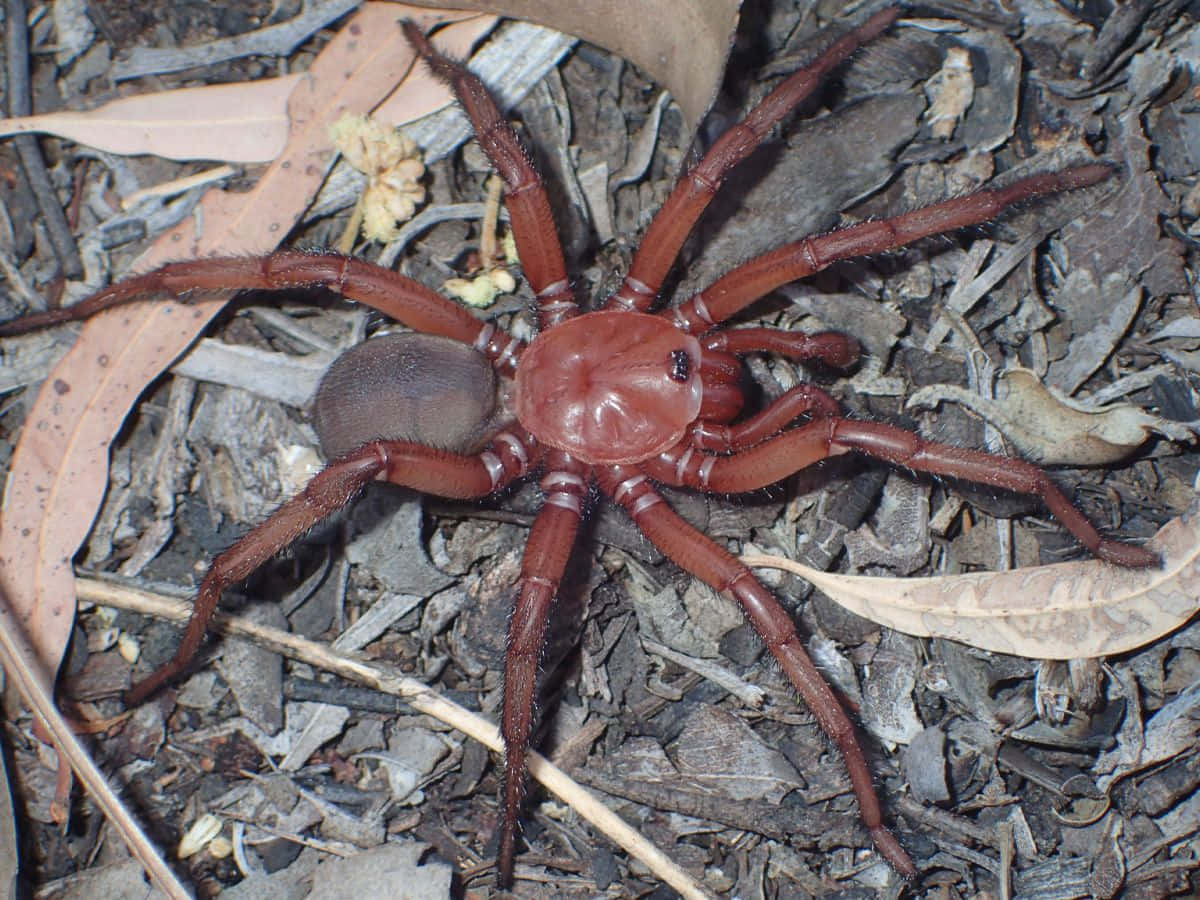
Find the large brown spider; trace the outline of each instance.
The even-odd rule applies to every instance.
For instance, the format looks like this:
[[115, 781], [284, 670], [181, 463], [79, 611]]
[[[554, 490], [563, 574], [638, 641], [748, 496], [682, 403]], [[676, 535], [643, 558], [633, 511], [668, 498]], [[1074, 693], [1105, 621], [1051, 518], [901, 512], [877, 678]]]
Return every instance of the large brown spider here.
[[318, 428], [331, 463], [297, 496], [214, 560], [198, 591], [194, 611], [173, 660], [131, 690], [127, 701], [135, 705], [185, 670], [198, 650], [223, 589], [240, 581], [377, 478], [447, 498], [479, 498], [502, 491], [518, 479], [538, 471], [545, 500], [530, 532], [509, 628], [502, 731], [506, 746], [499, 867], [501, 885], [511, 882], [537, 671], [548, 616], [593, 485], [627, 512], [644, 535], [677, 565], [738, 602], [845, 761], [864, 821], [879, 852], [906, 878], [918, 874], [915, 865], [885, 824], [866, 760], [844, 708], [807, 656], [789, 614], [744, 565], [677, 515], [654, 487], [659, 483], [724, 494], [760, 489], [826, 457], [854, 451], [909, 468], [1039, 496], [1064, 526], [1097, 557], [1124, 566], [1152, 566], [1158, 559], [1147, 550], [1102, 537], [1041, 470], [1024, 461], [933, 443], [894, 426], [843, 418], [831, 396], [809, 384], [792, 389], [759, 413], [743, 418], [740, 354], [764, 352], [846, 368], [858, 359], [855, 339], [836, 333], [808, 335], [767, 328], [724, 328], [735, 314], [781, 285], [819, 271], [837, 260], [889, 250], [936, 233], [985, 222], [1020, 200], [1095, 184], [1113, 175], [1108, 164], [1092, 164], [1027, 178], [900, 215], [792, 243], [740, 265], [677, 307], [650, 313], [681, 246], [728, 172], [749, 155], [834, 66], [893, 24], [897, 8], [877, 13], [781, 84], [683, 176], [649, 228], [621, 286], [599, 311], [584, 313], [572, 293], [549, 202], [540, 177], [478, 78], [434, 50], [416, 26], [404, 24], [406, 35], [431, 70], [452, 85], [474, 126], [479, 142], [507, 185], [506, 201], [525, 272], [537, 299], [538, 336], [528, 346], [415, 281], [361, 260], [330, 254], [282, 252], [259, 258], [211, 258], [174, 263], [111, 286], [69, 309], [31, 316], [0, 327], [0, 335], [14, 334], [162, 293], [182, 297], [198, 291], [323, 285], [430, 336], [444, 366], [462, 368], [467, 386], [499, 378], [511, 408], [465, 415], [457, 437], [435, 448], [386, 423], [389, 407], [411, 400], [410, 372], [400, 360], [410, 345], [390, 339], [369, 342], [327, 377], [318, 404]]

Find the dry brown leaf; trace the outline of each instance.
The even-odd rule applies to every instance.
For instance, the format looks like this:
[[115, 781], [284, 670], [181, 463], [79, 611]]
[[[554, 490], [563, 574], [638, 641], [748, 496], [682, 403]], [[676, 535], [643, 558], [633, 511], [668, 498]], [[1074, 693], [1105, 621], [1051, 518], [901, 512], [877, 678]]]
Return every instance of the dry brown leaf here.
[[666, 87], [683, 111], [689, 128], [695, 129], [711, 105], [718, 91], [737, 25], [740, 0], [555, 0], [506, 0], [502, 2], [471, 2], [465, 0], [454, 5], [466, 9], [487, 11], [535, 22], [605, 47], [624, 59], [632, 61], [656, 82]]
[[1034, 372], [1023, 368], [1013, 368], [1001, 373], [997, 381], [996, 399], [992, 399], [955, 385], [929, 385], [913, 393], [907, 403], [908, 407], [934, 407], [944, 399], [956, 402], [974, 411], [1000, 430], [1025, 458], [1041, 465], [1097, 466], [1110, 464], [1127, 458], [1155, 432], [1174, 440], [1191, 440], [1194, 432], [1186, 424], [1160, 418], [1130, 404], [1119, 404], [1098, 408], [1076, 401], [1045, 385]]
[[[88, 321], [74, 346], [47, 379], [28, 418], [13, 457], [0, 528], [0, 567], [6, 576], [10, 602], [45, 666], [47, 680], [57, 668], [74, 620], [73, 556], [88, 532], [107, 483], [108, 445], [140, 392], [190, 344], [224, 302], [218, 298], [186, 305], [163, 302], [123, 307]], [[160, 237], [136, 264], [141, 271], [169, 260], [217, 254], [258, 254], [272, 250], [293, 226], [319, 188], [333, 157], [327, 129], [343, 112], [373, 109], [411, 68], [412, 53], [396, 25], [399, 4], [373, 3], [364, 6], [324, 49], [298, 83], [289, 102], [291, 130], [288, 146], [250, 193], [232, 194], [216, 189], [205, 195], [195, 216]], [[413, 8], [405, 12], [425, 27], [463, 15]]]
[[1166, 524], [1147, 545], [1163, 558], [1162, 568], [1141, 570], [1122, 569], [1097, 559], [993, 573], [904, 579], [829, 574], [780, 557], [743, 556], [747, 565], [787, 570], [807, 580], [844, 607], [875, 622], [915, 636], [948, 638], [990, 651], [1041, 659], [1067, 659], [1105, 656], [1134, 650], [1178, 628], [1196, 613], [1200, 594], [1200, 497], [1184, 515]]

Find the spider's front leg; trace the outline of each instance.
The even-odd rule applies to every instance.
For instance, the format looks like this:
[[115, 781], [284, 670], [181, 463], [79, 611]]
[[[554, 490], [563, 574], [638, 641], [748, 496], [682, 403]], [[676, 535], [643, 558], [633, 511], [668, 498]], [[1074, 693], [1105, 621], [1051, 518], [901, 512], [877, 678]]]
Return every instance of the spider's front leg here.
[[838, 261], [890, 251], [931, 236], [989, 222], [1013, 206], [1034, 198], [1085, 188], [1102, 182], [1117, 172], [1110, 164], [1096, 163], [1028, 177], [999, 188], [988, 188], [885, 219], [869, 221], [791, 243], [759, 256], [730, 271], [679, 306], [658, 313], [671, 318], [680, 329], [692, 334], [703, 334], [715, 328], [758, 299], [790, 282], [811, 276]]
[[668, 198], [653, 219], [633, 259], [630, 270], [620, 287], [609, 300], [608, 308], [621, 308], [645, 312], [652, 306], [661, 288], [663, 281], [689, 234], [731, 170], [751, 155], [786, 116], [810, 95], [826, 76], [860, 47], [885, 32], [900, 15], [900, 7], [890, 7], [878, 12], [834, 43], [805, 67], [789, 76], [753, 109], [745, 118], [719, 137], [697, 165], [682, 175]]
[[791, 618], [766, 587], [759, 582], [745, 565], [689, 524], [670, 508], [636, 467], [615, 466], [596, 469], [598, 485], [615, 501], [625, 508], [644, 535], [679, 566], [723, 594], [736, 600], [815, 718], [843, 756], [860, 809], [860, 815], [881, 855], [905, 878], [914, 879], [918, 873], [910, 857], [884, 823], [871, 773], [852, 724], [841, 704], [804, 649]]
[[215, 292], [251, 290], [275, 291], [307, 287], [326, 287], [346, 298], [362, 302], [417, 331], [443, 336], [472, 346], [485, 326], [471, 312], [411, 278], [359, 259], [338, 254], [282, 251], [259, 257], [214, 257], [169, 263], [151, 271], [113, 283], [73, 305], [17, 318], [0, 324], [0, 337], [23, 334], [65, 322], [82, 321], [109, 309], [169, 296], [185, 303], [188, 298]]
[[[805, 414], [815, 419], [841, 415], [841, 407], [829, 393], [810, 383], [801, 383], [788, 390], [765, 409], [732, 425], [724, 424], [730, 419], [702, 412], [689, 431], [691, 445], [698, 450], [719, 453], [730, 453], [754, 446], [777, 434]], [[720, 360], [723, 367], [741, 372], [742, 364], [736, 355], [752, 352], [776, 353], [798, 361], [817, 361], [835, 368], [847, 368], [858, 361], [862, 348], [855, 338], [838, 332], [804, 333], [763, 327], [715, 331], [702, 339], [706, 364], [711, 365], [715, 358]]]
[[540, 327], [544, 329], [578, 313], [578, 307], [570, 287], [564, 257], [547, 194], [542, 179], [512, 128], [503, 117], [484, 84], [460, 63], [439, 53], [414, 23], [407, 21], [402, 24], [406, 38], [436, 76], [450, 85], [470, 119], [479, 144], [504, 181], [506, 189], [505, 203], [511, 219], [513, 233], [524, 272], [537, 298]]
[[853, 451], [917, 471], [975, 482], [1014, 492], [1038, 496], [1066, 529], [1096, 557], [1125, 567], [1142, 568], [1160, 565], [1159, 556], [1145, 548], [1102, 537], [1082, 512], [1057, 487], [1044, 470], [1024, 460], [928, 441], [914, 433], [892, 425], [833, 416], [820, 418], [726, 457], [696, 453], [686, 441], [642, 465], [653, 477], [666, 483], [722, 493], [743, 493], [763, 488], [830, 456]]
[[490, 448], [471, 457], [406, 442], [380, 440], [371, 442], [329, 464], [298, 494], [267, 519], [214, 559], [200, 587], [184, 634], [173, 659], [128, 691], [127, 705], [135, 706], [188, 668], [200, 647], [224, 589], [244, 579], [326, 517], [346, 505], [367, 483], [378, 478], [439, 496], [461, 499], [487, 496], [526, 472], [532, 456], [530, 440], [522, 433], [501, 432]]

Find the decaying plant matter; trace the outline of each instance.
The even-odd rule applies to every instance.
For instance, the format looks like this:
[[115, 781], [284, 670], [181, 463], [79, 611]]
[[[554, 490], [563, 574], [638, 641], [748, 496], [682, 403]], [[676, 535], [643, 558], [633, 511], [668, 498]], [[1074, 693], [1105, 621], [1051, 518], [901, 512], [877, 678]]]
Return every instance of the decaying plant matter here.
[[[832, 397], [810, 384], [796, 386], [762, 411], [744, 417], [740, 355], [765, 352], [844, 368], [855, 364], [860, 350], [853, 336], [725, 327], [742, 309], [781, 285], [817, 272], [837, 260], [889, 250], [929, 235], [990, 220], [1018, 201], [1096, 184], [1114, 175], [1110, 165], [1096, 163], [1031, 177], [889, 218], [790, 243], [739, 266], [678, 306], [651, 313], [681, 246], [729, 171], [749, 155], [834, 66], [892, 25], [898, 10], [877, 13], [781, 84], [683, 176], [652, 223], [620, 288], [595, 311], [585, 313], [572, 292], [549, 202], [540, 177], [478, 78], [434, 50], [418, 29], [408, 24], [406, 34], [427, 65], [454, 87], [491, 162], [506, 182], [506, 202], [524, 269], [535, 295], [539, 335], [527, 345], [411, 279], [360, 260], [333, 254], [282, 252], [259, 258], [210, 258], [175, 263], [113, 285], [69, 309], [28, 317], [0, 327], [0, 335], [13, 334], [159, 295], [248, 288], [275, 290], [319, 284], [373, 307], [428, 338], [376, 338], [326, 378], [318, 404], [318, 426], [330, 463], [300, 494], [214, 560], [200, 588], [192, 617], [173, 660], [129, 692], [134, 705], [182, 673], [195, 657], [222, 591], [244, 578], [326, 516], [347, 504], [368, 482], [381, 479], [443, 497], [474, 498], [495, 494], [535, 472], [546, 497], [529, 536], [509, 631], [502, 730], [506, 744], [499, 868], [502, 885], [511, 881], [538, 666], [548, 616], [590, 495], [595, 488], [625, 510], [646, 537], [681, 567], [737, 601], [845, 760], [864, 821], [880, 853], [906, 878], [918, 870], [886, 825], [852, 722], [807, 655], [789, 614], [743, 564], [676, 514], [654, 486], [663, 483], [713, 493], [753, 492], [829, 456], [855, 451], [904, 467], [1039, 496], [1064, 526], [1096, 556], [1121, 566], [1154, 566], [1157, 557], [1142, 548], [1102, 537], [1040, 468], [1019, 460], [933, 443], [894, 426], [844, 418]], [[494, 388], [485, 403], [466, 408], [467, 397], [438, 401], [432, 418], [463, 410], [456, 433], [433, 436], [408, 416], [426, 386], [413, 387], [411, 353], [438, 353], [439, 368], [461, 372], [464, 396], [485, 382]]]

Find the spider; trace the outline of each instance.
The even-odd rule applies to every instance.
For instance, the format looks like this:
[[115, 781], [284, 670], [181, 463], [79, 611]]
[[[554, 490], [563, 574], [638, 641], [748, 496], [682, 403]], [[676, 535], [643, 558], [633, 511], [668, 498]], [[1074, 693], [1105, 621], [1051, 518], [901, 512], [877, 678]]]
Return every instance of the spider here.
[[[809, 384], [798, 385], [756, 414], [744, 416], [740, 355], [765, 352], [842, 368], [855, 364], [861, 351], [855, 338], [835, 332], [809, 335], [762, 327], [726, 328], [733, 316], [776, 288], [847, 258], [890, 250], [927, 236], [988, 221], [1018, 201], [1100, 183], [1114, 172], [1098, 162], [1027, 178], [906, 213], [794, 242], [742, 264], [678, 306], [653, 312], [663, 282], [688, 235], [729, 171], [749, 155], [830, 70], [893, 24], [900, 11], [892, 7], [869, 18], [776, 88], [684, 174], [649, 227], [621, 285], [596, 311], [584, 312], [573, 295], [543, 180], [481, 82], [458, 63], [440, 55], [412, 23], [403, 24], [408, 39], [433, 72], [452, 86], [473, 123], [478, 140], [507, 186], [506, 202], [525, 274], [536, 297], [537, 337], [525, 344], [412, 279], [358, 259], [327, 253], [281, 252], [259, 258], [209, 258], [174, 263], [110, 286], [69, 309], [34, 315], [0, 327], [0, 335], [13, 334], [162, 294], [184, 297], [199, 290], [270, 289], [323, 285], [390, 316], [432, 342], [380, 337], [357, 348], [325, 377], [317, 403], [317, 426], [330, 463], [294, 498], [214, 560], [199, 589], [192, 615], [172, 661], [131, 689], [126, 700], [135, 705], [185, 671], [198, 651], [223, 589], [240, 581], [377, 478], [442, 497], [481, 499], [537, 472], [545, 499], [529, 533], [509, 628], [501, 729], [506, 744], [498, 864], [500, 885], [511, 885], [540, 652], [550, 611], [592, 489], [626, 510], [641, 532], [677, 565], [737, 602], [844, 759], [863, 820], [879, 852], [904, 878], [916, 877], [917, 868], [885, 823], [866, 758], [843, 706], [806, 654], [791, 617], [746, 566], [675, 513], [656, 488], [659, 483], [723, 495], [755, 491], [829, 456], [855, 451], [899, 466], [1039, 496], [1061, 523], [1095, 556], [1125, 567], [1153, 566], [1158, 558], [1146, 549], [1103, 538], [1042, 470], [1024, 461], [929, 442], [896, 426], [844, 418], [832, 396]], [[454, 427], [431, 438], [423, 425], [391, 426], [392, 410], [412, 406], [426, 388], [413, 380], [411, 353], [437, 353], [439, 378], [458, 370], [462, 397], [434, 405], [433, 420], [455, 418]], [[500, 401], [467, 408], [483, 387], [497, 388]]]

